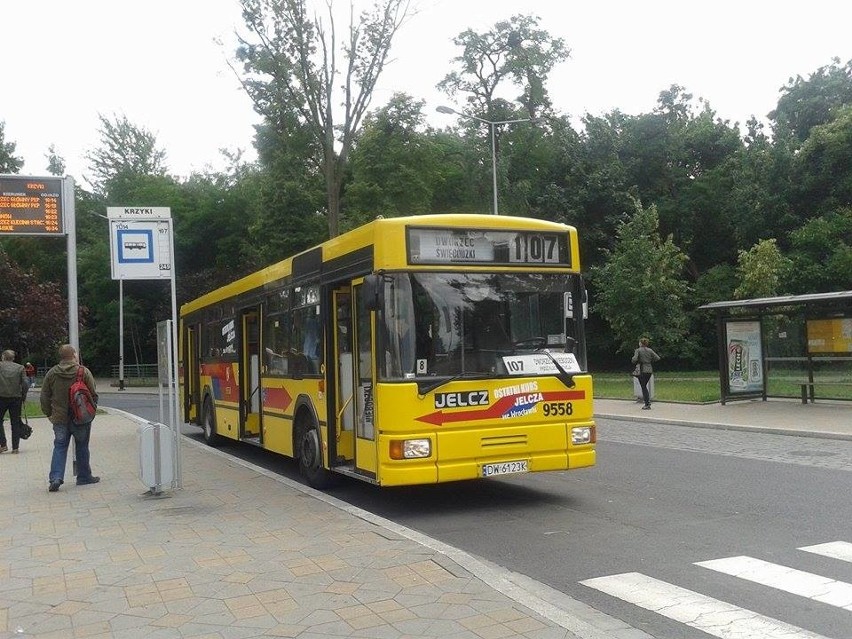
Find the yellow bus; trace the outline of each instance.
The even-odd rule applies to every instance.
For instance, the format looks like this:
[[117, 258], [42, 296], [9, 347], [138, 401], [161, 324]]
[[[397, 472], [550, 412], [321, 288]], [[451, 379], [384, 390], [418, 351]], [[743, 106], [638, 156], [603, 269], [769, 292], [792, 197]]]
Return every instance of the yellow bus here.
[[583, 318], [584, 298], [576, 228], [529, 218], [482, 215], [426, 215], [376, 220], [206, 294], [180, 307], [180, 353], [182, 400], [185, 421], [201, 426], [206, 443], [245, 442], [298, 460], [300, 471], [311, 486], [322, 488], [342, 474], [381, 486], [416, 485], [594, 466], [596, 460], [591, 378], [587, 371]]

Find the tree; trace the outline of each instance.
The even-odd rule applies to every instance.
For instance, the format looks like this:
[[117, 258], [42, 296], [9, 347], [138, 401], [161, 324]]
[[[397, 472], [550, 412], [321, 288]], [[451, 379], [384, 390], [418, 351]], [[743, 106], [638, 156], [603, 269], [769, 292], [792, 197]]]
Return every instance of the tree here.
[[[675, 240], [690, 256], [689, 270], [693, 280], [720, 259], [735, 260], [735, 247], [729, 242], [734, 230], [726, 214], [727, 195], [733, 185], [729, 160], [743, 145], [736, 127], [718, 118], [708, 102], [702, 99], [697, 100], [699, 110], [694, 109], [693, 96], [680, 86], [673, 85], [661, 92], [654, 112], [624, 119], [622, 128], [620, 152], [626, 171], [625, 182], [634, 187], [637, 198], [656, 204], [662, 228], [673, 234]], [[727, 254], [720, 255], [720, 250], [727, 250]]]
[[793, 267], [789, 270], [790, 288], [789, 292], [801, 294], [847, 290], [852, 290], [852, 205], [810, 220], [790, 234], [791, 247], [789, 253]]
[[827, 123], [834, 119], [837, 110], [844, 105], [852, 104], [852, 60], [841, 66], [839, 58], [834, 58], [831, 64], [820, 68], [806, 79], [799, 76], [790, 79], [787, 85], [780, 90], [782, 94], [775, 109], [768, 115], [775, 123], [776, 138], [782, 139], [790, 136], [798, 145], [807, 140], [815, 126]]
[[[726, 160], [725, 172], [728, 182], [727, 192], [719, 194], [718, 201], [725, 218], [731, 222], [732, 234], [730, 246], [736, 250], [748, 248], [770, 233], [782, 236], [785, 231], [795, 225], [795, 218], [791, 213], [787, 187], [789, 160], [793, 156], [787, 153], [786, 145], [772, 145], [763, 131], [763, 126], [754, 117], [747, 122], [748, 131], [742, 147]], [[736, 263], [734, 259], [727, 262], [732, 266]]]
[[51, 144], [45, 157], [48, 161], [47, 168], [48, 172], [52, 175], [59, 176], [63, 176], [66, 169], [66, 163], [64, 158], [60, 156], [55, 148], [55, 145]]
[[777, 246], [775, 238], [758, 241], [749, 251], [738, 251], [738, 257], [737, 276], [739, 283], [734, 292], [735, 298], [744, 299], [777, 296], [779, 292], [782, 276], [789, 268], [789, 260], [783, 256]]
[[17, 143], [5, 141], [5, 122], [0, 120], [0, 173], [16, 174], [23, 166], [24, 162], [22, 158], [14, 156]]
[[51, 357], [53, 348], [67, 339], [67, 309], [59, 286], [53, 283], [41, 281], [32, 273], [21, 268], [11, 260], [4, 250], [0, 246], [0, 279], [3, 283], [3, 303], [0, 307], [0, 343], [5, 348], [12, 348], [28, 359], [36, 359], [36, 356]]
[[93, 183], [99, 191], [106, 192], [110, 181], [122, 176], [131, 175], [165, 175], [167, 170], [164, 163], [166, 155], [164, 150], [157, 148], [156, 136], [145, 128], [133, 124], [124, 116], [115, 116], [112, 121], [99, 113], [100, 127], [100, 146], [86, 154], [93, 177]]
[[328, 237], [328, 219], [323, 213], [327, 209], [328, 194], [324, 177], [319, 167], [313, 163], [312, 136], [307, 126], [300, 124], [296, 114], [283, 114], [278, 123], [267, 123], [257, 126], [256, 145], [261, 169], [256, 174], [237, 181], [236, 187], [242, 196], [253, 201], [255, 213], [249, 223], [249, 257], [257, 264], [268, 264], [305, 249]]
[[346, 207], [349, 212], [349, 224], [353, 226], [366, 222], [380, 214], [386, 217], [426, 213], [434, 210], [435, 191], [443, 187], [444, 162], [435, 136], [425, 128], [423, 109], [424, 101], [416, 101], [405, 94], [395, 94], [387, 105], [366, 116], [363, 128], [351, 157], [352, 178], [347, 188], [345, 197]]
[[686, 341], [688, 322], [686, 307], [691, 290], [684, 277], [684, 268], [687, 258], [674, 243], [671, 234], [665, 240], [660, 236], [658, 215], [655, 207], [644, 208], [636, 199], [634, 213], [619, 225], [616, 232], [616, 244], [612, 250], [604, 249], [606, 260], [603, 265], [592, 269], [591, 276], [595, 294], [591, 306], [607, 320], [621, 352], [631, 353], [639, 336], [647, 336], [665, 352], [687, 356], [691, 347]]
[[791, 171], [792, 185], [791, 204], [803, 218], [834, 211], [840, 207], [852, 205], [852, 99], [849, 104], [835, 110], [835, 117], [831, 121], [813, 127], [809, 136], [794, 158]]
[[538, 28], [539, 17], [516, 15], [507, 20], [497, 22], [492, 29], [484, 33], [478, 33], [470, 29], [463, 32], [454, 39], [454, 43], [463, 49], [462, 54], [453, 60], [460, 69], [450, 72], [437, 86], [451, 97], [467, 93], [466, 100], [471, 111], [486, 114], [487, 119], [494, 120], [493, 105], [501, 85], [508, 83], [523, 92], [516, 99], [522, 104], [528, 117], [533, 119], [551, 107], [545, 85], [547, 77], [555, 65], [569, 58], [570, 52], [561, 38], [552, 38], [547, 31]]
[[[276, 127], [293, 115], [312, 137], [310, 161], [318, 167], [324, 178], [327, 196], [327, 216], [329, 235], [333, 237], [339, 234], [341, 193], [350, 152], [363, 117], [368, 107], [377, 81], [386, 64], [393, 38], [407, 15], [410, 0], [377, 0], [370, 11], [362, 12], [357, 23], [353, 9], [350, 15], [349, 31], [341, 52], [337, 50], [337, 34], [331, 1], [327, 2], [327, 22], [318, 16], [308, 17], [307, 0], [241, 0], [244, 19], [250, 35], [241, 38], [236, 58], [243, 63], [242, 85], [269, 126]], [[340, 52], [345, 62], [342, 69], [338, 65]]]

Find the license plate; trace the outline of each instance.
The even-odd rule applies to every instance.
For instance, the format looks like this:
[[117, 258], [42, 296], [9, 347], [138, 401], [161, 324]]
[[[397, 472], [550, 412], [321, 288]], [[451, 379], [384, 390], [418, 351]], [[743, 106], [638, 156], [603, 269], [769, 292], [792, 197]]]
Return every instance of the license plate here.
[[482, 464], [482, 477], [491, 477], [501, 475], [524, 473], [528, 472], [528, 460], [519, 460], [506, 462], [490, 464]]

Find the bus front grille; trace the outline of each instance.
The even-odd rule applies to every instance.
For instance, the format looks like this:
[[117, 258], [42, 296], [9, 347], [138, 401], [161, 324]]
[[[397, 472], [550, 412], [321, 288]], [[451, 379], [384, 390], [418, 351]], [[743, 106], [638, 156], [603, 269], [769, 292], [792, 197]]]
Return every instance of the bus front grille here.
[[510, 446], [526, 446], [528, 442], [526, 434], [520, 433], [520, 434], [483, 437], [481, 440], [481, 445], [483, 449]]

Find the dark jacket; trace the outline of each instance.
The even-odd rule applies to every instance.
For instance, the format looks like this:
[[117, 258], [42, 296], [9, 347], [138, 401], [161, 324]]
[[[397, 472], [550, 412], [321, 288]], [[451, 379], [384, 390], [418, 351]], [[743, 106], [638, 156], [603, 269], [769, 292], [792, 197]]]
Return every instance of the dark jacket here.
[[633, 364], [641, 363], [641, 373], [653, 373], [653, 368], [652, 363], [660, 360], [660, 358], [650, 347], [640, 346], [635, 351], [631, 360]]
[[[77, 369], [81, 367], [75, 360], [64, 360], [50, 369], [44, 378], [40, 395], [41, 410], [54, 425], [70, 423], [69, 410], [69, 390], [76, 377]], [[93, 375], [86, 367], [82, 367], [84, 371], [83, 380], [90, 390], [94, 400], [98, 400], [95, 381]]]
[[26, 395], [28, 388], [28, 383], [24, 371], [24, 366], [9, 360], [2, 360], [0, 363], [0, 397], [8, 399], [13, 398], [21, 399]]

